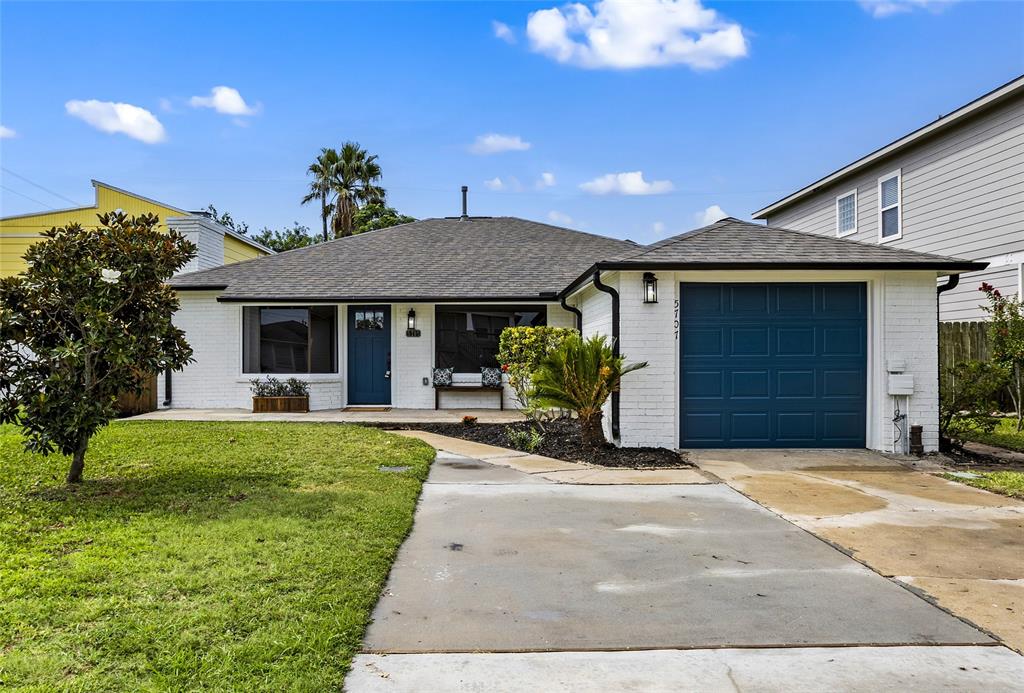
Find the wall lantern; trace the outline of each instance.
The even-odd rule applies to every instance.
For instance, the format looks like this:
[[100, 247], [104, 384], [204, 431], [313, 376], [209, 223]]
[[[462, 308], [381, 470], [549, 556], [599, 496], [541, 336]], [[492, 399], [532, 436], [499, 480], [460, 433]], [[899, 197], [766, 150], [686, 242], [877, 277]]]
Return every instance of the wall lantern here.
[[413, 337], [418, 337], [422, 334], [416, 327], [416, 314], [414, 309], [409, 309], [407, 317], [407, 325], [406, 336]]
[[643, 275], [643, 290], [644, 294], [643, 303], [648, 304], [657, 303], [657, 278], [652, 272], [645, 272]]

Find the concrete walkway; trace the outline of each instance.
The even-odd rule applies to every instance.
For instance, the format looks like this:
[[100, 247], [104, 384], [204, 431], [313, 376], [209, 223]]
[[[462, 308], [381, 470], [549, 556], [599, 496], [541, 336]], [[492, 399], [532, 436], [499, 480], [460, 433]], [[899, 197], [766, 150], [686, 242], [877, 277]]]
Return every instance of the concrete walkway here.
[[[1024, 502], [950, 481], [869, 451], [834, 451], [704, 450], [689, 453], [703, 470], [716, 476], [749, 497], [801, 527], [840, 547], [884, 576], [891, 577], [936, 601], [939, 605], [995, 634], [1011, 647], [1024, 652]], [[918, 466], [932, 470], [926, 460]]]
[[[431, 440], [440, 450], [422, 495], [413, 531], [401, 549], [345, 688], [351, 691], [494, 690], [508, 691], [701, 690], [939, 690], [1024, 690], [1024, 658], [996, 644], [989, 636], [936, 607], [724, 485], [685, 469], [692, 483], [644, 483], [646, 472], [635, 472], [630, 484], [587, 483], [583, 470], [561, 467], [567, 463], [484, 446], [455, 453], [443, 449], [476, 443]], [[564, 475], [580, 471], [581, 484]]]

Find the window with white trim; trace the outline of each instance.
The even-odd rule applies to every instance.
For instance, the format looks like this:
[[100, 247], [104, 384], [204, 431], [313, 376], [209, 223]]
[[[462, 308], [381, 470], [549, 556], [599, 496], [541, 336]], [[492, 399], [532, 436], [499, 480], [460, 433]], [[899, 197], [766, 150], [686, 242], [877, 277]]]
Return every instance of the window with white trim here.
[[879, 205], [879, 235], [881, 242], [900, 238], [902, 234], [901, 213], [901, 175], [899, 171], [879, 179], [878, 187]]
[[836, 198], [836, 228], [838, 237], [845, 236], [857, 232], [857, 196], [855, 190]]

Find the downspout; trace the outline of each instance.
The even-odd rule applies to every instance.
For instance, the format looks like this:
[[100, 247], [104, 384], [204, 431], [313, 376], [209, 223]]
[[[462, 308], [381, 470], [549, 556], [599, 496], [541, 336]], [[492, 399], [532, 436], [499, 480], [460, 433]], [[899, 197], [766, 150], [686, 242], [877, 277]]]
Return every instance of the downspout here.
[[[941, 424], [942, 371], [941, 356], [941, 316], [940, 304], [941, 294], [957, 287], [959, 283], [960, 278], [958, 274], [948, 275], [946, 283], [937, 287], [936, 314], [936, 320], [937, 338], [936, 343], [937, 365], [937, 389], [939, 406], [938, 407], [939, 424]], [[939, 437], [939, 444], [941, 449], [941, 429], [937, 427], [937, 434]]]
[[[595, 288], [610, 295], [612, 311], [612, 343], [613, 355], [616, 359], [620, 356], [619, 337], [620, 327], [619, 310], [619, 294], [615, 289], [601, 282], [601, 272], [600, 269], [594, 271], [593, 284]], [[611, 431], [614, 439], [620, 439], [620, 393], [616, 391], [611, 394]]]
[[575, 326], [577, 331], [582, 333], [582, 322], [583, 318], [581, 310], [578, 308], [568, 304], [565, 296], [561, 296], [559, 299], [560, 304], [563, 309], [574, 314], [575, 316]]
[[169, 368], [164, 371], [165, 398], [162, 404], [163, 407], [170, 407], [172, 399], [172, 372]]

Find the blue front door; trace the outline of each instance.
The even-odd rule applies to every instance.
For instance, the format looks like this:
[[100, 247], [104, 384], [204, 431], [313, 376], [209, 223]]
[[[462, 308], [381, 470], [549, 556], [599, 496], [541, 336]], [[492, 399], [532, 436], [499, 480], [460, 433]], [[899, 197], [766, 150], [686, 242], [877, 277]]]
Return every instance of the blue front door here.
[[390, 374], [391, 365], [390, 306], [348, 306], [348, 404], [391, 404]]
[[865, 443], [866, 399], [866, 285], [862, 283], [792, 283], [788, 284], [718, 283], [682, 283], [680, 287], [680, 447], [863, 447]]

